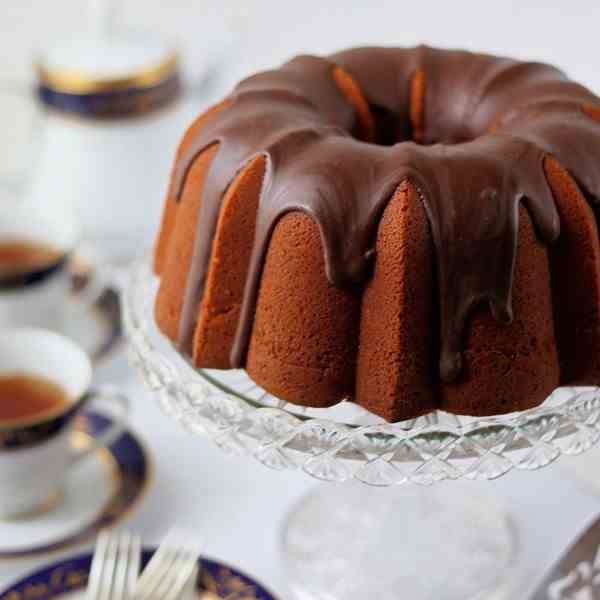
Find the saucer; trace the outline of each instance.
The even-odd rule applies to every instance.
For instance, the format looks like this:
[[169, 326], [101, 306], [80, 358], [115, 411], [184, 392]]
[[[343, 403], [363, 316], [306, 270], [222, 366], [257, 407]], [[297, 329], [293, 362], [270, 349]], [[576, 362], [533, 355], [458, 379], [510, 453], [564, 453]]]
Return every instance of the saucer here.
[[109, 358], [120, 349], [123, 339], [123, 335], [120, 311], [120, 301], [118, 291], [109, 284], [101, 290], [94, 302], [88, 307], [83, 304], [84, 290], [93, 277], [94, 267], [77, 256], [71, 266], [72, 295], [65, 307], [65, 314], [61, 332], [74, 340], [86, 350], [95, 366]]
[[[91, 553], [54, 564], [26, 577], [0, 594], [0, 600], [54, 600], [68, 596], [69, 600], [83, 599], [92, 559]], [[211, 591], [220, 598], [230, 600], [276, 600], [276, 598], [261, 585], [248, 576], [229, 566], [213, 560], [202, 558], [196, 590], [199, 595], [204, 591]], [[155, 549], [145, 549], [143, 555], [143, 564], [147, 563]]]
[[[25, 519], [12, 521], [0, 521], [0, 561], [6, 559], [22, 559], [59, 550], [65, 547], [82, 543], [95, 535], [100, 529], [114, 526], [139, 503], [149, 482], [151, 467], [147, 453], [139, 441], [130, 431], [126, 431], [110, 448], [101, 448], [73, 468], [68, 475], [65, 492], [61, 498], [55, 499], [55, 504], [46, 506], [36, 514]], [[94, 412], [87, 412], [81, 415], [75, 444], [86, 445], [112, 423], [110, 419]]]

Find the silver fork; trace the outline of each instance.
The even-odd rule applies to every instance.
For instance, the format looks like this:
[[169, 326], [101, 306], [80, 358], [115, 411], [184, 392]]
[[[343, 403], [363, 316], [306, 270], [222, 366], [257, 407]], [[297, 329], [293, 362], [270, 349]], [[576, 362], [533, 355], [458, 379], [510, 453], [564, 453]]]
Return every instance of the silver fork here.
[[141, 540], [139, 536], [126, 532], [112, 532], [102, 531], [98, 538], [90, 571], [86, 596], [86, 600], [130, 600], [139, 574], [141, 561]]
[[195, 573], [200, 553], [198, 544], [194, 542], [191, 538], [181, 531], [172, 530], [167, 536], [154, 555], [144, 570], [135, 587], [135, 600], [177, 600], [184, 590], [192, 577]]

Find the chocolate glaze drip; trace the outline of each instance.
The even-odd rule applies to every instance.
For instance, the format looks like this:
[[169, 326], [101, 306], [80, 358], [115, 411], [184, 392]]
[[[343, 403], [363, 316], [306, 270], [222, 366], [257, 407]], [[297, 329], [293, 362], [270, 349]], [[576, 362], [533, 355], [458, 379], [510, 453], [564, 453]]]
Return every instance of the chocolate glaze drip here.
[[[231, 358], [232, 367], [243, 366], [250, 337], [261, 272], [271, 233], [280, 216], [293, 210], [309, 213], [318, 225], [323, 242], [327, 277], [336, 286], [359, 283], [366, 279], [378, 224], [383, 210], [400, 182], [407, 177], [417, 186], [429, 220], [437, 255], [441, 341], [440, 376], [445, 381], [455, 380], [461, 369], [462, 340], [468, 316], [475, 305], [487, 301], [495, 318], [506, 323], [512, 320], [511, 291], [518, 232], [518, 205], [522, 200], [528, 209], [540, 238], [548, 244], [559, 236], [559, 217], [543, 169], [543, 157], [549, 153], [570, 171], [592, 203], [600, 200], [600, 125], [584, 113], [583, 106], [600, 106], [600, 99], [551, 66], [464, 52], [419, 47], [412, 49], [388, 48], [358, 48], [323, 58], [301, 56], [273, 71], [258, 74], [240, 83], [231, 94], [228, 106], [215, 114], [176, 164], [173, 194], [179, 198], [193, 160], [210, 144], [220, 145], [204, 185], [191, 269], [188, 277], [178, 344], [190, 351], [223, 194], [238, 172], [255, 156], [265, 155], [267, 166], [257, 214], [256, 233], [240, 319]], [[397, 143], [391, 146], [369, 144], [353, 138], [357, 116], [334, 82], [331, 71], [338, 65], [354, 78], [375, 114], [386, 114], [393, 124]], [[410, 81], [417, 70], [423, 72], [426, 88], [423, 146], [411, 141], [410, 106]]]

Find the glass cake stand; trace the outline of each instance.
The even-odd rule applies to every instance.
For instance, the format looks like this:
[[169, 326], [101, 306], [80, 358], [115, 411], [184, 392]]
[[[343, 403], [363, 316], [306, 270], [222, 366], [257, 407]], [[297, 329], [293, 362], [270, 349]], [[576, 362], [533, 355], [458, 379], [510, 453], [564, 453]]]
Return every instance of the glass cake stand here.
[[458, 417], [440, 412], [406, 422], [390, 424], [347, 401], [328, 409], [310, 409], [294, 406], [272, 396], [254, 384], [244, 371], [195, 370], [158, 331], [152, 315], [157, 283], [147, 257], [134, 266], [123, 302], [124, 324], [130, 344], [130, 359], [149, 388], [155, 392], [164, 411], [190, 432], [211, 438], [221, 449], [246, 454], [273, 469], [300, 469], [312, 477], [331, 484], [319, 486], [290, 512], [283, 534], [283, 550], [293, 595], [300, 600], [384, 599], [396, 598], [461, 600], [504, 597], [507, 571], [514, 566], [518, 555], [518, 536], [509, 515], [494, 500], [467, 480], [494, 480], [515, 469], [536, 470], [549, 465], [564, 454], [580, 454], [600, 440], [600, 388], [562, 388], [554, 392], [542, 406], [524, 412], [487, 418]]

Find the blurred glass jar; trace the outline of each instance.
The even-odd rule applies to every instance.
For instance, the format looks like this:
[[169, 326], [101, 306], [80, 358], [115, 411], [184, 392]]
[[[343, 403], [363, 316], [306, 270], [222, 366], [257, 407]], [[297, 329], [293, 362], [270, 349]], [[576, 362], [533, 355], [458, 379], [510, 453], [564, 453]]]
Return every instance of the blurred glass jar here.
[[79, 221], [83, 240], [90, 242], [100, 261], [119, 262], [133, 257], [150, 244], [158, 223], [172, 159], [178, 139], [191, 118], [189, 103], [180, 102], [181, 82], [178, 57], [176, 51], [163, 41], [148, 34], [114, 33], [110, 35], [80, 35], [63, 41], [44, 52], [37, 62], [37, 90], [44, 112], [39, 134], [37, 157], [30, 170], [26, 196], [32, 207], [45, 205], [51, 195], [53, 205], [62, 204], [65, 212], [74, 214]]

